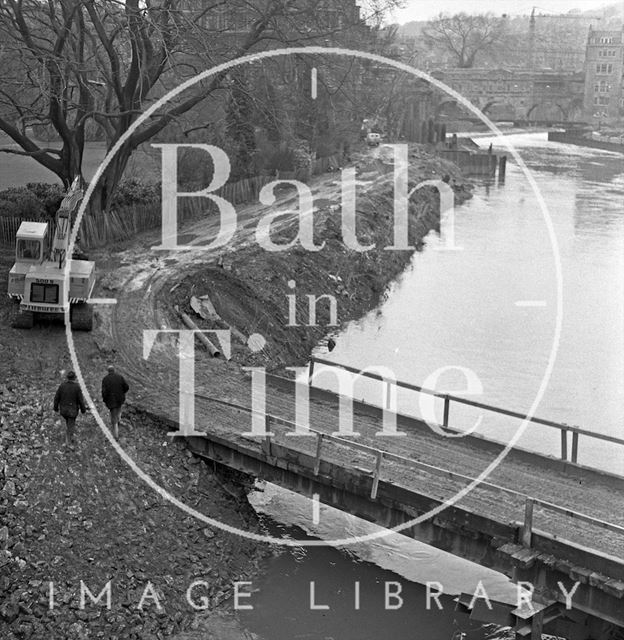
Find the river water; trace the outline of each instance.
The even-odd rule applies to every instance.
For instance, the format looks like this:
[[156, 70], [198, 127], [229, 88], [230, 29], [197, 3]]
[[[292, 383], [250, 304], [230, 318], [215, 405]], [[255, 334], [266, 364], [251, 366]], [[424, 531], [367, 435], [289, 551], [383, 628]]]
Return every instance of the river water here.
[[[624, 439], [624, 156], [547, 142], [545, 133], [507, 137], [529, 168], [546, 203], [552, 226], [552, 237], [537, 198], [522, 169], [513, 163], [508, 167], [506, 184], [481, 182], [476, 184], [475, 197], [455, 212], [455, 243], [462, 251], [441, 251], [438, 237], [431, 233], [424, 252], [415, 254], [410, 268], [392, 288], [381, 308], [359, 322], [353, 323], [336, 339], [337, 346], [327, 359], [360, 368], [384, 364], [401, 380], [430, 388], [436, 382], [430, 376], [443, 367], [461, 367], [472, 371], [482, 387], [482, 393], [464, 397], [525, 414], [530, 411], [543, 385], [542, 399], [535, 407], [534, 416]], [[494, 414], [452, 404], [450, 425], [465, 430], [482, 418], [478, 433], [506, 443], [522, 423]], [[624, 447], [599, 442], [582, 435], [579, 444], [579, 462], [624, 475]], [[518, 446], [553, 455], [560, 454], [559, 430], [528, 424]], [[455, 368], [440, 374], [436, 390], [457, 395], [468, 388], [466, 374]], [[392, 401], [402, 412], [424, 416], [418, 395], [404, 392]], [[359, 382], [354, 395], [378, 404], [382, 394]], [[557, 333], [557, 260], [561, 263], [562, 283], [561, 331]], [[318, 386], [332, 386], [328, 377], [317, 376]], [[547, 375], [549, 360], [556, 346], [551, 375]], [[492, 140], [484, 137], [478, 142], [486, 148]]]
[[[476, 182], [474, 198], [456, 211], [455, 242], [463, 251], [440, 251], [441, 241], [432, 233], [423, 252], [415, 254], [409, 269], [392, 287], [382, 307], [336, 336], [337, 347], [330, 355], [320, 349], [322, 357], [358, 368], [379, 364], [392, 369], [398, 379], [424, 386], [442, 367], [462, 367], [475, 373], [483, 389], [477, 400], [523, 413], [531, 410], [542, 385], [544, 389], [534, 415], [624, 439], [624, 156], [547, 142], [544, 133], [508, 137], [528, 167], [547, 206], [552, 232], [521, 167], [511, 161], [505, 183]], [[403, 537], [393, 537], [344, 549], [314, 547], [284, 552], [271, 562], [255, 593], [254, 610], [242, 615], [249, 629], [275, 640], [301, 638], [312, 640], [451, 639], [464, 632], [467, 639], [487, 638], [491, 631], [454, 610], [453, 594], [470, 591], [480, 579], [493, 600], [513, 602], [516, 590], [505, 577]], [[319, 525], [312, 525], [310, 501], [269, 485], [250, 498], [258, 511], [267, 515], [270, 528], [279, 520], [290, 535], [328, 539], [374, 531], [374, 526], [323, 506]], [[624, 475], [624, 448], [580, 437], [579, 462]], [[553, 456], [559, 453], [559, 432], [530, 424], [518, 445]], [[521, 422], [484, 414], [478, 431], [489, 438], [507, 442]], [[466, 387], [466, 376], [455, 368], [440, 375], [436, 389], [459, 395]], [[426, 610], [426, 580], [442, 580], [447, 593], [442, 610]], [[405, 602], [399, 611], [386, 611], [383, 590], [386, 581], [401, 583]], [[452, 405], [451, 425], [466, 430], [479, 418], [478, 411]], [[424, 415], [417, 394], [392, 396], [392, 404], [403, 412]], [[358, 381], [353, 395], [374, 403], [382, 402], [380, 390]], [[561, 265], [562, 303], [561, 332], [557, 332], [557, 264]], [[315, 581], [316, 603], [328, 604], [329, 610], [310, 610], [311, 581]], [[316, 384], [335, 389], [333, 377], [326, 372], [317, 377]], [[354, 609], [354, 583], [360, 582], [361, 610]], [[557, 349], [550, 375], [546, 377], [553, 346]], [[497, 141], [482, 137], [478, 143], [486, 147]]]

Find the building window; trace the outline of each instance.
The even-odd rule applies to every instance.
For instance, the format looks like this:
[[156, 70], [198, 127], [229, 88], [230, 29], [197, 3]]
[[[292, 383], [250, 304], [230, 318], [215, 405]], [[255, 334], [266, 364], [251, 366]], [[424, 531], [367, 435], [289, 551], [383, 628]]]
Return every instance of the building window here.
[[600, 82], [595, 84], [595, 93], [609, 93], [611, 90], [611, 85], [606, 82], [608, 81], [602, 80]]
[[209, 29], [217, 30], [221, 31], [227, 29], [227, 22], [225, 13], [221, 11], [216, 12], [208, 15], [207, 20], [207, 25]]
[[604, 106], [608, 106], [610, 102], [609, 97], [607, 96], [598, 96], [594, 98], [594, 103], [595, 105]]
[[602, 63], [596, 65], [596, 73], [604, 75], [605, 74], [611, 74], [613, 71], [613, 64]]

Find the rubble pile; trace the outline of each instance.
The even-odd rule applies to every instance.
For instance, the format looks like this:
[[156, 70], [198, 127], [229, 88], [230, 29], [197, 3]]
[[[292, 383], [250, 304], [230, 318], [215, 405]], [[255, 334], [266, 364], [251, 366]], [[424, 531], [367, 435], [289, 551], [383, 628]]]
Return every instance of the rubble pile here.
[[[88, 413], [78, 418], [77, 444], [73, 450], [64, 447], [64, 426], [52, 411], [50, 390], [18, 384], [0, 386], [0, 636], [5, 640], [35, 638], [87, 639], [169, 638], [176, 633], [189, 630], [196, 615], [185, 594], [193, 581], [202, 580], [207, 585], [195, 591], [194, 602], [206, 597], [211, 611], [230, 596], [234, 582], [257, 575], [265, 551], [256, 544], [208, 526], [171, 505], [135, 476], [117, 454]], [[182, 442], [172, 442], [166, 436], [167, 427], [129, 408], [122, 425], [121, 445], [147, 474], [173, 494], [201, 512], [241, 528], [256, 530], [255, 516], [239, 491], [223, 488], [224, 480], [214, 477], [212, 469], [188, 452]], [[110, 596], [93, 603], [110, 582]]]

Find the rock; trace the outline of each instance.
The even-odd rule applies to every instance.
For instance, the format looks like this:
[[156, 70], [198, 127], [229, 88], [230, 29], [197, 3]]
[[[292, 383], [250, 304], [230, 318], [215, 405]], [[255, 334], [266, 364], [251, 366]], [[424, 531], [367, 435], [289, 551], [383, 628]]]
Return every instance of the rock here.
[[9, 533], [8, 526], [4, 526], [0, 528], [0, 547], [6, 549], [8, 545]]
[[10, 496], [14, 496], [16, 495], [16, 491], [15, 484], [13, 480], [7, 480], [3, 489], [3, 493]]
[[15, 603], [7, 602], [0, 605], [0, 618], [4, 619], [9, 624], [16, 620], [19, 614], [19, 606]]
[[71, 625], [68, 630], [68, 635], [69, 639], [74, 640], [88, 640], [89, 634], [84, 624], [76, 622]]
[[210, 539], [214, 538], [215, 534], [215, 533], [212, 529], [206, 528], [204, 530], [203, 528], [203, 533], [206, 538]]
[[26, 555], [26, 549], [23, 543], [22, 542], [18, 542], [13, 546], [12, 550], [13, 554], [18, 556], [22, 556]]
[[2, 567], [6, 565], [12, 560], [12, 553], [6, 550], [2, 550], [4, 551], [0, 551], [0, 567]]

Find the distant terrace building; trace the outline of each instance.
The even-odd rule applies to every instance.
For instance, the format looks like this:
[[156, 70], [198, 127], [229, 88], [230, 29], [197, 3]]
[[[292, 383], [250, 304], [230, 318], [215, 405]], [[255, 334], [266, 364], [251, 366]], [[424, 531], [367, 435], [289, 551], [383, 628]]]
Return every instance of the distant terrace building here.
[[[296, 0], [285, 14], [278, 13], [269, 18], [261, 39], [247, 53], [296, 46], [326, 46], [372, 50], [374, 41], [373, 31], [363, 18], [360, 6], [356, 0]], [[255, 23], [273, 14], [269, 0], [230, 0], [226, 3], [216, 3], [206, 10], [204, 0], [184, 0], [183, 11], [193, 17], [201, 29], [197, 47], [199, 51], [204, 50], [206, 34], [211, 40], [211, 58], [214, 64], [230, 60], [252, 31]], [[299, 67], [306, 67], [294, 56], [284, 56], [279, 58], [281, 66], [296, 74]], [[188, 55], [192, 61], [193, 52], [190, 46]]]
[[529, 27], [529, 50], [526, 62], [529, 69], [550, 69], [559, 71], [580, 72], [584, 71], [587, 32], [600, 18], [594, 15], [588, 15], [581, 13], [570, 13], [558, 15], [552, 15], [536, 14], [534, 8]]
[[[361, 34], [370, 30], [362, 18], [360, 8], [355, 0], [299, 0], [294, 6], [293, 11], [297, 13], [297, 25], [282, 16], [277, 18], [273, 25], [295, 36], [295, 31], [312, 39], [317, 35], [334, 42], [346, 33], [355, 31]], [[252, 2], [239, 2], [235, 1], [216, 6], [205, 12], [202, 21], [203, 26], [211, 31], [232, 36], [247, 34], [256, 20], [264, 15], [264, 9], [269, 3], [265, 0], [256, 0]], [[186, 4], [189, 10], [195, 10], [202, 5], [200, 0], [187, 0]], [[279, 42], [273, 46], [280, 46]]]
[[585, 94], [584, 107], [587, 117], [615, 119], [621, 118], [624, 113], [623, 79], [624, 75], [624, 29], [617, 31], [596, 30], [590, 29], [587, 43], [585, 77]]

